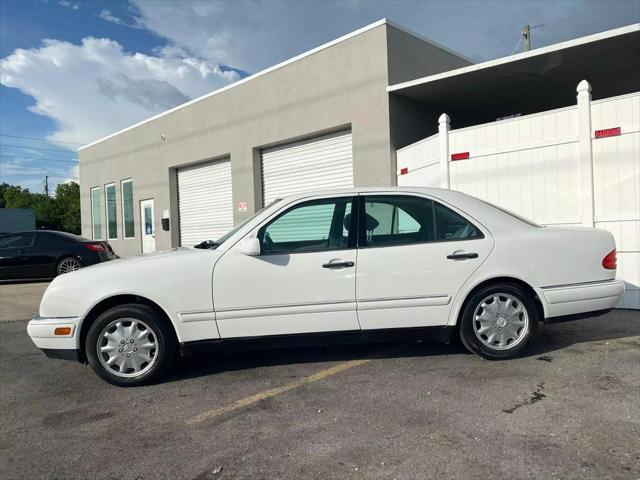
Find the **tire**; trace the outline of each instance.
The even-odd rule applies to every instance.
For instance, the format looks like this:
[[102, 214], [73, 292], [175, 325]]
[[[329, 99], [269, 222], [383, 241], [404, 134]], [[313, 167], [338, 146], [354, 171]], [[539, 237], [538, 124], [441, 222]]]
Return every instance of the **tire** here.
[[112, 308], [101, 314], [90, 327], [85, 342], [85, 354], [90, 365], [101, 378], [112, 384], [124, 387], [145, 385], [154, 382], [163, 376], [174, 362], [176, 354], [176, 341], [172, 330], [165, 320], [152, 308], [146, 305], [134, 304], [128, 304]]
[[76, 258], [72, 256], [68, 256], [61, 259], [58, 263], [56, 267], [56, 275], [60, 275], [74, 271], [78, 270], [78, 269], [82, 268], [80, 261]]
[[460, 320], [460, 338], [464, 346], [469, 350], [487, 359], [495, 360], [515, 358], [521, 353], [537, 334], [540, 321], [538, 310], [534, 299], [529, 292], [516, 284], [506, 283], [496, 283], [482, 288], [472, 294], [467, 300], [463, 308]]

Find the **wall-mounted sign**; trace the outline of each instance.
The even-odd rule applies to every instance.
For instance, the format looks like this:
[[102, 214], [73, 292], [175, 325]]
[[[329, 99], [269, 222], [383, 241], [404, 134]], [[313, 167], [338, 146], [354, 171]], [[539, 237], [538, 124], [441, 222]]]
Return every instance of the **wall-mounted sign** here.
[[617, 136], [621, 135], [621, 127], [617, 127], [613, 128], [597, 130], [595, 132], [595, 138], [604, 138], [613, 136]]
[[238, 211], [240, 212], [244, 212], [248, 211], [248, 203], [246, 202], [240, 201], [242, 202], [238, 202]]
[[462, 152], [460, 153], [455, 153], [451, 155], [451, 160], [453, 161], [469, 159], [471, 157], [470, 156], [469, 152]]

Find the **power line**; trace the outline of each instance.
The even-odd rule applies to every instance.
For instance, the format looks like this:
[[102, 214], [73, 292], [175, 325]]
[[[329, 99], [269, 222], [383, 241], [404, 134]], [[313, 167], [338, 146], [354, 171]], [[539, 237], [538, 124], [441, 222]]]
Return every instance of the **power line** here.
[[30, 149], [35, 150], [48, 151], [64, 153], [69, 153], [69, 151], [67, 150], [55, 149], [51, 149], [39, 147], [35, 147], [23, 145], [19, 145], [1, 144], [0, 142], [0, 148], [4, 147], [15, 148]]
[[78, 159], [59, 159], [45, 158], [41, 158], [23, 157], [10, 155], [0, 154], [0, 157], [10, 159], [16, 160], [37, 161], [50, 161], [55, 162], [74, 163], [78, 163]]
[[69, 142], [65, 141], [51, 140], [44, 138], [31, 137], [11, 135], [9, 134], [4, 134], [0, 133], [0, 136], [22, 139], [31, 140], [41, 141], [51, 143], [59, 143], [73, 145], [80, 146], [84, 145], [81, 143]]
[[[0, 174], [0, 178], [7, 176], [17, 176], [24, 177], [22, 176], [33, 177], [39, 177], [41, 178], [46, 175], [45, 173], [37, 174], [29, 174], [13, 172], [14, 173], [4, 173]], [[69, 176], [62, 176], [48, 175], [49, 178], [69, 178]]]

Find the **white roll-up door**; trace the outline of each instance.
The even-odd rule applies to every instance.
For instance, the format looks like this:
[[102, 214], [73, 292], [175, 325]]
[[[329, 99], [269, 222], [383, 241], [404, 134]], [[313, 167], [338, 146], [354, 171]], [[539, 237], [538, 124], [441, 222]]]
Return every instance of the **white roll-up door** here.
[[229, 231], [233, 226], [233, 209], [231, 167], [230, 160], [222, 160], [205, 164], [179, 169], [177, 173], [179, 217], [180, 244], [184, 246], [191, 246], [206, 240], [216, 240]]
[[350, 131], [331, 134], [273, 148], [262, 150], [262, 166], [263, 200], [265, 206], [276, 199], [284, 196], [301, 193], [306, 191], [353, 187], [353, 170], [352, 135]]

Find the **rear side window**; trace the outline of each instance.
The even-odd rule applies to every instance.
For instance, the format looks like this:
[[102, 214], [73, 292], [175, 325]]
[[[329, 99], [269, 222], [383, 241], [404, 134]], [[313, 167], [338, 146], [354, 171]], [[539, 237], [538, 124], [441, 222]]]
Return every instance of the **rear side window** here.
[[437, 229], [437, 241], [460, 240], [482, 238], [482, 234], [476, 227], [463, 217], [452, 210], [434, 201], [435, 207], [435, 214]]
[[365, 196], [364, 201], [364, 221], [361, 221], [360, 246], [372, 247], [377, 246], [392, 246], [432, 242], [452, 241], [479, 238], [484, 237], [479, 229], [459, 214], [437, 202], [422, 197], [382, 195], [380, 196]]
[[363, 226], [365, 231], [364, 239], [360, 243], [369, 246], [382, 246], [399, 245], [435, 241], [434, 228], [433, 203], [430, 199], [407, 196], [366, 196], [364, 203], [364, 219]]
[[21, 234], [9, 234], [0, 236], [0, 248], [15, 248], [28, 247], [32, 246], [34, 237], [34, 233], [23, 233]]
[[68, 245], [72, 241], [69, 239], [55, 234], [47, 233], [37, 233], [36, 240], [35, 244], [36, 248], [47, 248], [63, 246]]

